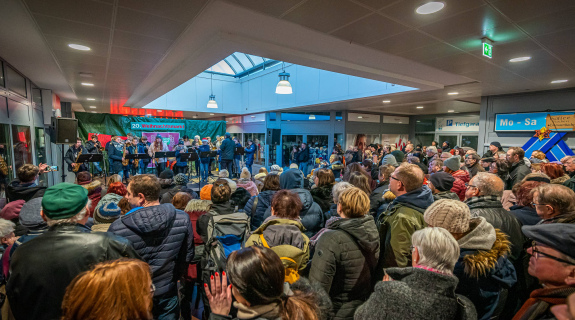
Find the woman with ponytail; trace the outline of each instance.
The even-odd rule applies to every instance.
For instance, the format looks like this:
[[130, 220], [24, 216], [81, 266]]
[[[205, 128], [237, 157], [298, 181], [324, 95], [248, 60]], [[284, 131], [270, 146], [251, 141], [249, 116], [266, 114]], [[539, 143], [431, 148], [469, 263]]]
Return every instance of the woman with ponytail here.
[[[283, 263], [273, 250], [264, 247], [252, 246], [231, 253], [227, 262], [227, 273], [217, 274], [211, 277], [210, 284], [204, 284], [206, 295], [209, 300], [211, 309], [210, 320], [233, 319], [229, 315], [232, 303], [232, 293], [236, 301], [233, 304], [238, 310], [236, 319], [283, 320], [319, 320], [319, 311], [316, 302], [316, 298], [313, 294], [300, 291], [292, 291], [287, 283], [284, 283], [285, 273]], [[232, 283], [228, 286], [228, 279]]]

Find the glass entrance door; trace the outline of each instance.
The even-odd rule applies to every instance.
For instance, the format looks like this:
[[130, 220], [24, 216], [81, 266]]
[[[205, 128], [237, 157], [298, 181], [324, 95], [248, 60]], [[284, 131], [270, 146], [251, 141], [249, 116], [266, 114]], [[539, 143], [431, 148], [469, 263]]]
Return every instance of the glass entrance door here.
[[438, 134], [436, 135], [436, 139], [438, 142], [439, 146], [443, 146], [442, 145], [444, 141], [448, 141], [450, 145], [451, 148], [458, 146], [459, 140], [459, 135], [457, 134]]
[[436, 134], [436, 139], [441, 146], [444, 141], [449, 141], [451, 148], [456, 146], [463, 147], [470, 147], [477, 151], [478, 143], [478, 134], [467, 134], [461, 133], [459, 134]]

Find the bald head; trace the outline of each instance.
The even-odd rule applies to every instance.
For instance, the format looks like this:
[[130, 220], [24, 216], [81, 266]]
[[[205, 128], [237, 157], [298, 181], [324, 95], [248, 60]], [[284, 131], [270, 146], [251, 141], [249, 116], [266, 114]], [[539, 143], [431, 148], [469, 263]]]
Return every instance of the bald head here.
[[484, 172], [480, 172], [475, 175], [469, 184], [474, 186], [478, 189], [480, 193], [479, 195], [486, 196], [502, 196], [504, 188], [504, 184], [502, 180], [498, 176], [494, 174]]

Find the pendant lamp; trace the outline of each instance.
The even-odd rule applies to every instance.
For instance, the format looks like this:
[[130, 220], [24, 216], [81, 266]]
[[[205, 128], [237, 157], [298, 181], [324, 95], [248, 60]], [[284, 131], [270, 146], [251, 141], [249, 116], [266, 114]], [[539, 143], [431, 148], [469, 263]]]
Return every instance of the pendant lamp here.
[[218, 108], [218, 106], [215, 100], [215, 96], [213, 93], [213, 74], [211, 74], [211, 95], [209, 96], [209, 100], [207, 104], [207, 108]]
[[279, 73], [279, 77], [280, 81], [277, 84], [275, 93], [278, 94], [292, 94], [293, 92], [292, 87], [289, 81], [290, 74], [285, 72], [285, 64], [286, 63], [282, 62], [282, 71], [283, 72]]

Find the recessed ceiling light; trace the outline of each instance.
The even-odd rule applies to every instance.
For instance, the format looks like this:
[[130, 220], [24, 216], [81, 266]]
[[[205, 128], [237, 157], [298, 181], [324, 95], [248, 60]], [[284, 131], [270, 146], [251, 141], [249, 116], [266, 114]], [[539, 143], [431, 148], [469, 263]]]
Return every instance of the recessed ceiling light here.
[[531, 58], [530, 56], [527, 56], [523, 57], [519, 57], [510, 59], [509, 62], [520, 62], [530, 60]]
[[93, 85], [95, 84], [91, 83], [82, 82], [81, 85], [86, 86], [95, 86]]
[[252, 114], [251, 118], [255, 118], [254, 114], [253, 116]]
[[417, 8], [416, 11], [419, 14], [431, 14], [437, 12], [441, 10], [445, 7], [445, 3], [441, 2], [432, 1], [422, 5]]
[[195, 115], [194, 114], [193, 118], [197, 118], [199, 116]]
[[455, 111], [453, 110], [448, 110], [449, 113], [453, 113]]
[[385, 103], [389, 103], [392, 101], [388, 100], [384, 100], [381, 102]]
[[425, 107], [423, 106], [418, 106], [415, 108], [419, 109], [423, 109]]
[[361, 116], [356, 117], [359, 119], [360, 119], [364, 118]]
[[419, 123], [422, 121], [418, 120], [415, 122]]
[[457, 95], [460, 93], [456, 92], [449, 92], [448, 95]]
[[210, 113], [210, 115], [214, 115], [214, 113]]
[[91, 49], [92, 48], [83, 45], [75, 44], [68, 44], [69, 47], [73, 49], [84, 51], [90, 51]]
[[397, 123], [403, 123], [401, 121]]
[[88, 101], [93, 101], [96, 99], [94, 98], [87, 98]]
[[96, 106], [91, 106], [88, 108], [95, 109], [96, 109]]
[[98, 113], [95, 111], [90, 111], [93, 113]]
[[93, 78], [94, 75], [92, 73], [82, 72], [77, 73], [80, 75], [78, 76], [89, 78]]
[[564, 79], [562, 80], [557, 80], [551, 81], [552, 84], [563, 83], [568, 82], [568, 80]]

